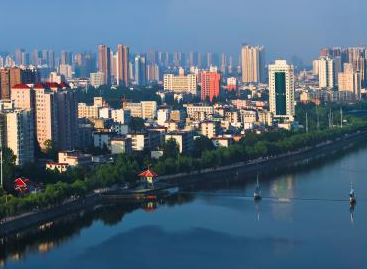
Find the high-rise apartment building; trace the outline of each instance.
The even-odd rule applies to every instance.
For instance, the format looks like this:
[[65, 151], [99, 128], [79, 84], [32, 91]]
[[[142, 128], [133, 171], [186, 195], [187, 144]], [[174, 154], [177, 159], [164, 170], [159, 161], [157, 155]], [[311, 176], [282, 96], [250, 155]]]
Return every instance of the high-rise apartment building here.
[[334, 88], [335, 84], [335, 68], [334, 59], [327, 57], [321, 57], [318, 61], [318, 67], [319, 83], [319, 87], [322, 88], [326, 88], [330, 89]]
[[219, 97], [220, 89], [220, 76], [221, 75], [216, 72], [204, 71], [201, 74], [201, 100], [205, 101], [208, 97], [211, 102], [215, 97]]
[[41, 149], [46, 149], [45, 141], [50, 140], [57, 143], [58, 141], [58, 128], [57, 105], [54, 92], [46, 88], [44, 84], [39, 83], [34, 85], [30, 87], [24, 84], [20, 84], [16, 85], [12, 88], [11, 97], [14, 102], [15, 108], [28, 109], [33, 109], [35, 116], [35, 127], [36, 137], [38, 142]]
[[32, 54], [31, 55], [31, 64], [35, 66], [37, 66], [41, 65], [41, 61], [40, 54], [39, 50], [33, 50]]
[[58, 137], [57, 146], [59, 150], [72, 150], [76, 148], [78, 141], [78, 104], [77, 95], [76, 91], [70, 89], [66, 84], [48, 83], [47, 85], [55, 94], [55, 99], [57, 103], [57, 110], [58, 132]]
[[107, 85], [111, 85], [111, 53], [110, 48], [104, 45], [99, 45], [98, 51], [99, 51], [98, 57], [99, 55], [98, 62], [98, 68], [99, 72], [102, 72], [104, 76], [104, 84]]
[[146, 85], [146, 59], [144, 56], [138, 55], [135, 58], [135, 81], [136, 85], [142, 86]]
[[241, 51], [242, 74], [242, 83], [259, 83], [265, 81], [265, 51], [263, 47], [257, 46], [253, 47], [248, 45], [243, 45]]
[[23, 70], [21, 68], [17, 67], [14, 67], [10, 68], [0, 69], [0, 89], [1, 99], [10, 99], [11, 92], [10, 91], [13, 86], [22, 82], [22, 74]]
[[60, 64], [63, 65], [72, 65], [73, 61], [72, 63], [72, 52], [70, 51], [62, 51], [61, 53]]
[[190, 93], [196, 95], [197, 93], [197, 79], [195, 74], [190, 74], [186, 76], [175, 76], [172, 74], [165, 74], [164, 77], [164, 90], [167, 91], [171, 91], [179, 93]]
[[160, 81], [160, 69], [158, 65], [156, 64], [150, 64], [148, 65], [147, 66], [147, 80], [150, 82], [156, 82]]
[[49, 140], [55, 142], [59, 150], [67, 150], [75, 148], [77, 141], [77, 100], [76, 93], [68, 88], [66, 84], [48, 83], [38, 83], [33, 85], [20, 84], [16, 85], [12, 88], [11, 95], [15, 108], [27, 109], [31, 109], [34, 111], [35, 123], [35, 131], [37, 140], [41, 149], [45, 150], [46, 146], [45, 142]]
[[129, 47], [127, 46], [122, 45], [118, 45], [117, 56], [117, 69], [118, 67], [117, 73], [118, 75], [117, 80], [117, 84], [123, 86], [128, 87], [130, 83], [129, 64]]
[[15, 54], [15, 63], [18, 65], [22, 65], [22, 56], [25, 52], [25, 50], [23, 49], [16, 49]]
[[353, 64], [353, 69], [354, 67], [355, 72], [359, 72], [361, 79], [361, 86], [363, 87], [367, 87], [367, 58], [366, 60], [367, 55], [363, 56], [361, 56], [357, 58]]
[[0, 124], [1, 142], [1, 146], [10, 148], [13, 152], [16, 158], [16, 164], [21, 166], [27, 163], [30, 163], [34, 161], [34, 117], [32, 109], [15, 109], [14, 104], [10, 101], [6, 100], [6, 105], [3, 100], [0, 103]]
[[276, 60], [275, 64], [269, 65], [269, 98], [270, 112], [272, 112], [275, 117], [282, 118], [286, 118], [290, 120], [293, 120], [295, 113], [294, 81], [294, 69], [293, 65], [289, 65], [285, 60]]
[[339, 91], [346, 91], [351, 92], [353, 93], [356, 100], [360, 100], [361, 98], [361, 77], [359, 72], [355, 72], [353, 69], [353, 65], [351, 64], [344, 64], [344, 72], [340, 73], [338, 73], [338, 85]]

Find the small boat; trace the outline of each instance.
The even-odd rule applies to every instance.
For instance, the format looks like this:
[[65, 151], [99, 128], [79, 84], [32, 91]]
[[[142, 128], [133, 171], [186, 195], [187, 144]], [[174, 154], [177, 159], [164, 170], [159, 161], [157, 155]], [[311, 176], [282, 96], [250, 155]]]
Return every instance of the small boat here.
[[261, 193], [259, 183], [259, 177], [257, 174], [257, 183], [254, 193], [254, 200], [261, 200], [262, 196], [261, 198]]
[[352, 183], [351, 182], [350, 194], [349, 192], [350, 200], [350, 204], [353, 205], [357, 202], [356, 201], [355, 191]]

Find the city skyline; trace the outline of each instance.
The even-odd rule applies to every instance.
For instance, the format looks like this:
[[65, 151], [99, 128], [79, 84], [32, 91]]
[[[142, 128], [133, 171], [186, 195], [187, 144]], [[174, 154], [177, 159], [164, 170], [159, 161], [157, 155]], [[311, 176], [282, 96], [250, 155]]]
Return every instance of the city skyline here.
[[[322, 47], [337, 46], [359, 46], [367, 43], [366, 30], [367, 20], [363, 13], [367, 8], [367, 3], [362, 0], [352, 0], [348, 5], [344, 5], [341, 0], [334, 1], [328, 0], [318, 2], [314, 0], [302, 3], [294, 3], [290, 0], [284, 0], [279, 3], [268, 1], [250, 1], [230, 0], [225, 2], [221, 0], [211, 1], [211, 5], [205, 0], [195, 2], [191, 0], [183, 2], [175, 0], [163, 0], [158, 3], [144, 0], [116, 2], [112, 0], [101, 1], [65, 1], [57, 7], [57, 12], [42, 12], [50, 7], [48, 1], [36, 0], [31, 3], [20, 1], [23, 8], [19, 10], [18, 3], [8, 2], [2, 4], [9, 12], [3, 15], [4, 27], [0, 30], [3, 40], [0, 51], [12, 51], [19, 47], [29, 50], [36, 48], [51, 48], [55, 50], [94, 50], [100, 43], [114, 48], [118, 44], [127, 44], [134, 52], [142, 52], [151, 49], [177, 51], [223, 52], [238, 56], [242, 42], [252, 45], [261, 45], [266, 47], [268, 62], [278, 58], [290, 59], [294, 54], [309, 63]], [[38, 31], [25, 31], [19, 35], [19, 31], [29, 20], [29, 14], [42, 14], [42, 22], [37, 26]], [[66, 19], [55, 19], [55, 14], [67, 14]], [[202, 19], [202, 13], [211, 14], [211, 20]], [[45, 33], [56, 30], [58, 34], [50, 35]], [[16, 21], [7, 14], [17, 14]], [[264, 11], [264, 6], [273, 12]], [[216, 23], [214, 28], [206, 26]], [[307, 14], [302, 18], [301, 14]]]

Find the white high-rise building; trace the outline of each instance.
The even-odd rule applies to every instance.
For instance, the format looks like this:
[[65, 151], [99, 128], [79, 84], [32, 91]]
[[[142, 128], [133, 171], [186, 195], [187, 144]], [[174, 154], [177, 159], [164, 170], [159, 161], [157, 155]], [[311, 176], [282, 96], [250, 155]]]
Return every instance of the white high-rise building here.
[[293, 65], [289, 65], [285, 60], [276, 60], [275, 64], [269, 65], [269, 94], [270, 112], [273, 112], [274, 117], [283, 118], [287, 118], [292, 121], [294, 119], [295, 111], [294, 83], [294, 69]]
[[0, 139], [1, 147], [6, 147], [10, 148], [13, 152], [16, 158], [16, 164], [21, 166], [25, 164], [34, 162], [34, 141], [35, 137], [34, 122], [34, 115], [32, 109], [18, 109], [14, 108], [14, 103], [5, 99], [0, 102]]
[[319, 73], [319, 60], [314, 60], [312, 64], [313, 64], [313, 75], [318, 75]]
[[323, 57], [318, 60], [318, 62], [319, 86], [321, 88], [325, 88], [332, 89], [335, 85], [335, 70], [334, 65], [335, 65], [334, 61], [335, 60], [328, 57]]
[[164, 77], [164, 90], [167, 91], [172, 91], [178, 93], [190, 93], [196, 95], [197, 93], [197, 76], [194, 74], [190, 74], [186, 76], [182, 75], [178, 76], [174, 76], [173, 74], [165, 74]]
[[247, 45], [243, 45], [241, 51], [242, 73], [242, 83], [255, 83], [264, 82], [265, 78], [265, 51], [263, 47], [259, 46], [255, 46], [255, 47]]
[[349, 63], [345, 63], [344, 66], [344, 72], [342, 72], [338, 73], [338, 85], [339, 91], [346, 91], [351, 92], [353, 93], [356, 100], [360, 100], [361, 98], [361, 76], [359, 72], [354, 72], [353, 67], [353, 65]]

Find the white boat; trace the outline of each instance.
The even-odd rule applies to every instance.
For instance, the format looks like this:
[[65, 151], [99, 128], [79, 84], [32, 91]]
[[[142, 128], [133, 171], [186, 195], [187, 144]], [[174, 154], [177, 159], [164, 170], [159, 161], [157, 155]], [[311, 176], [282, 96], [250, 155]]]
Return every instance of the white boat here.
[[257, 183], [254, 193], [254, 200], [259, 200], [263, 197], [261, 197], [261, 193], [259, 183], [259, 177], [257, 174]]
[[351, 182], [350, 195], [349, 193], [350, 199], [350, 204], [355, 204], [356, 202], [356, 200], [355, 191], [352, 183]]

